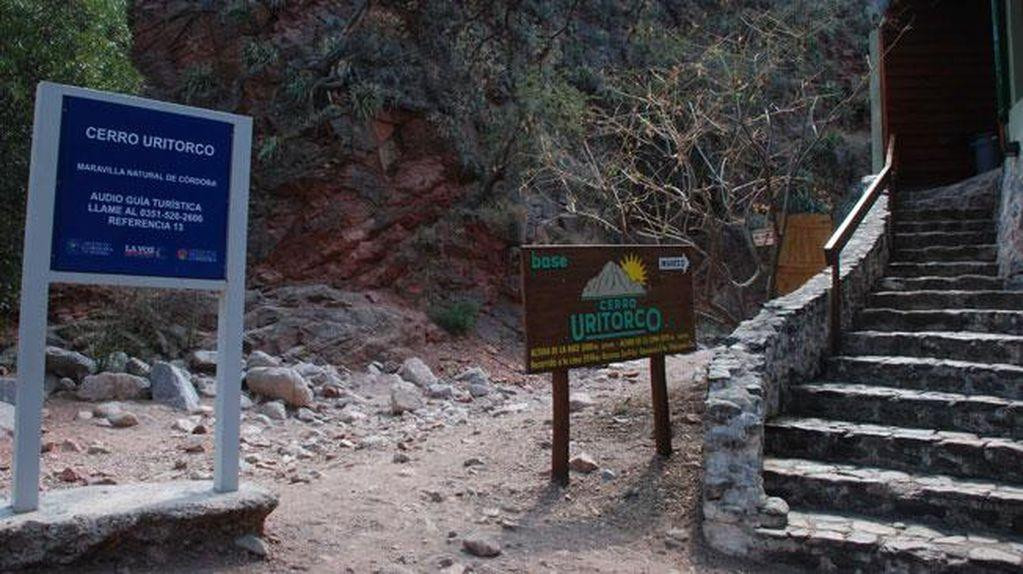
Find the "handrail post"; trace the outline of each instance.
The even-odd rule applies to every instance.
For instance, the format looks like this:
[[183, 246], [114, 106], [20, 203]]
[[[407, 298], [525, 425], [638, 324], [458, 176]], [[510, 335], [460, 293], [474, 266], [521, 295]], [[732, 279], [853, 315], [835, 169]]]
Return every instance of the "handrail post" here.
[[841, 328], [842, 324], [841, 313], [842, 299], [840, 269], [840, 252], [834, 251], [827, 254], [832, 267], [831, 278], [831, 291], [829, 299], [829, 321], [831, 354], [837, 354], [841, 341]]
[[829, 312], [830, 345], [832, 354], [837, 353], [841, 342], [842, 318], [842, 300], [840, 268], [841, 251], [853, 235], [874, 204], [878, 196], [884, 193], [892, 184], [896, 164], [895, 147], [895, 138], [893, 134], [888, 143], [885, 165], [862, 194], [845, 219], [841, 222], [825, 244], [824, 249], [826, 261], [832, 268], [831, 294], [829, 300]]

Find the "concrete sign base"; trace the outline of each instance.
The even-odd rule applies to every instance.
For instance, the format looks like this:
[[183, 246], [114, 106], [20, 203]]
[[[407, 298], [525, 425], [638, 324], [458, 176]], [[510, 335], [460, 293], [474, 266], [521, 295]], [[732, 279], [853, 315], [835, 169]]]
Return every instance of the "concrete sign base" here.
[[120, 553], [167, 545], [169, 550], [178, 549], [187, 541], [230, 544], [236, 536], [262, 533], [264, 520], [278, 505], [277, 497], [264, 489], [250, 484], [242, 484], [238, 490], [228, 493], [215, 493], [210, 481], [176, 481], [172, 482], [105, 486], [92, 486], [47, 492], [41, 496], [38, 511], [29, 514], [15, 513], [6, 501], [0, 501], [0, 549], [0, 571], [74, 563], [96, 549], [117, 547]]

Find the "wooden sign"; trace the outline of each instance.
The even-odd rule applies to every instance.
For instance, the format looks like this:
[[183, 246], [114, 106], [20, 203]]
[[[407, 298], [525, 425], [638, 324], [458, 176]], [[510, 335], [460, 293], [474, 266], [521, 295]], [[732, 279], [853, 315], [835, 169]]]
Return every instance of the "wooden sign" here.
[[536, 373], [603, 364], [659, 355], [687, 352], [695, 348], [692, 275], [687, 247], [634, 245], [630, 246], [527, 246], [523, 248], [522, 265], [526, 342], [526, 371]]
[[658, 454], [671, 455], [671, 433], [664, 355], [695, 350], [695, 332], [692, 275], [688, 248], [682, 246], [604, 245], [599, 246], [524, 246], [522, 252], [522, 268], [526, 339], [525, 369], [530, 373], [551, 372], [553, 385], [552, 450], [551, 478], [555, 482], [566, 486], [569, 478], [569, 369], [649, 357], [655, 440]]

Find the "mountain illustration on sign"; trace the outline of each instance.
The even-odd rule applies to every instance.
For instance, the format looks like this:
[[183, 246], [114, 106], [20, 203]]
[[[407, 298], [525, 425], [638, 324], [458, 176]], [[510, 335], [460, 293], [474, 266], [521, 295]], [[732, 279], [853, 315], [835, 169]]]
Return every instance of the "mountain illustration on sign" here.
[[614, 262], [607, 262], [599, 274], [588, 281], [582, 293], [582, 299], [597, 299], [619, 297], [634, 297], [646, 295], [646, 291], [643, 285], [632, 279], [622, 266]]

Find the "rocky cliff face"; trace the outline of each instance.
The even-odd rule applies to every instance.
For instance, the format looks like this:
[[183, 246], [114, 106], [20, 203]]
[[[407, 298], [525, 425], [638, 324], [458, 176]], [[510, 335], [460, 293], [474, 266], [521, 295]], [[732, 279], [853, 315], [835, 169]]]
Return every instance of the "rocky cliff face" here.
[[819, 9], [848, 16], [849, 30], [831, 31], [814, 40], [820, 51], [822, 74], [843, 85], [856, 83], [864, 48], [863, 6], [857, 3], [754, 0], [721, 3], [704, 0], [602, 0], [586, 4], [573, 0], [525, 0], [514, 2], [319, 0], [135, 0], [131, 5], [135, 61], [154, 97], [252, 115], [256, 125], [250, 234], [250, 284], [263, 287], [298, 282], [326, 283], [348, 290], [389, 289], [419, 307], [462, 297], [486, 303], [517, 293], [515, 246], [523, 242], [613, 242], [619, 239], [569, 216], [555, 192], [533, 191], [528, 182], [528, 163], [544, 153], [543, 136], [578, 131], [593, 103], [607, 101], [618, 70], [653, 70], [677, 57], [690, 34], [703, 29], [734, 31], [743, 28], [747, 11]]
[[490, 301], [506, 290], [511, 244], [517, 238], [502, 234], [459, 208], [479, 186], [479, 177], [467, 173], [453, 142], [428, 117], [437, 104], [426, 100], [418, 105], [390, 105], [365, 89], [369, 83], [346, 79], [346, 56], [357, 52], [358, 30], [402, 29], [402, 12], [354, 1], [224, 2], [189, 2], [173, 0], [143, 0], [133, 3], [134, 57], [152, 96], [252, 115], [256, 121], [250, 235], [250, 276], [255, 284], [267, 286], [296, 281], [324, 282], [353, 289], [390, 288], [412, 300], [441, 298], [454, 292]]

